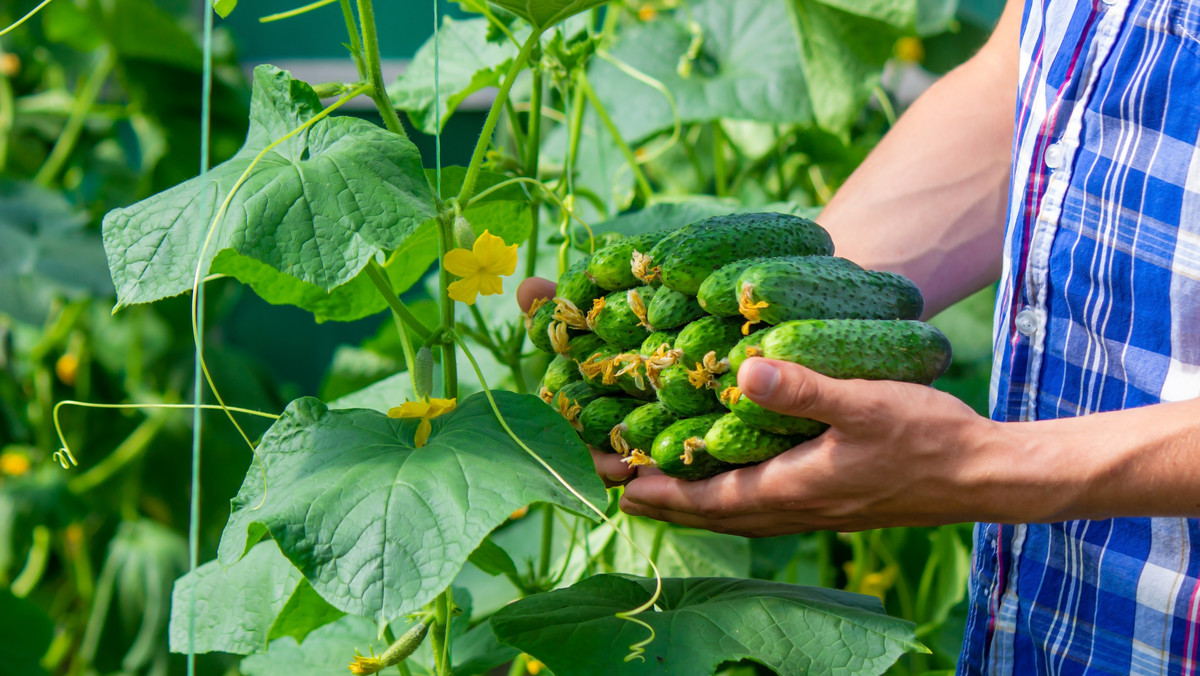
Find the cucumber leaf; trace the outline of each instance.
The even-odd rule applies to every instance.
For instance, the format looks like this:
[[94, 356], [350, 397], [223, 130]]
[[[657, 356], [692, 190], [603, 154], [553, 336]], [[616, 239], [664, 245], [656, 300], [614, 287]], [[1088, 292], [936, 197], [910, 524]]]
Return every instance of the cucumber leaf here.
[[592, 8], [605, 4], [608, 0], [491, 0], [493, 4], [517, 15], [529, 22], [534, 28], [540, 32], [572, 16]]
[[347, 673], [347, 665], [353, 657], [356, 651], [364, 655], [379, 655], [387, 649], [387, 642], [379, 638], [377, 629], [374, 623], [362, 617], [346, 616], [314, 631], [301, 644], [294, 637], [283, 637], [272, 641], [265, 654], [253, 655], [242, 660], [239, 664], [238, 671], [246, 676], [277, 676], [282, 673], [291, 676], [327, 676]]
[[211, 0], [214, 11], [222, 18], [226, 18], [236, 8], [237, 0]]
[[[412, 444], [418, 421], [393, 419], [367, 409], [331, 410], [314, 398], [295, 400], [265, 435], [257, 451], [262, 464], [250, 467], [219, 545], [219, 560], [228, 566], [240, 559], [260, 539], [269, 535], [323, 598], [336, 608], [352, 614], [386, 621], [419, 608], [445, 589], [485, 537], [516, 509], [534, 502], [549, 502], [582, 514], [588, 510], [509, 437], [501, 427], [482, 393], [463, 400], [455, 411], [434, 419], [428, 443], [420, 449]], [[512, 430], [594, 505], [604, 506], [608, 498], [581, 441], [567, 423], [536, 396], [494, 392], [498, 404]]]
[[197, 654], [216, 651], [237, 654], [250, 654], [266, 651], [269, 640], [283, 636], [291, 636], [300, 640], [311, 630], [337, 619], [342, 613], [333, 609], [316, 595], [300, 573], [272, 542], [262, 542], [253, 547], [245, 557], [227, 568], [217, 561], [209, 561], [176, 581], [172, 594], [169, 645], [172, 652], [186, 652], [188, 645], [190, 599], [194, 587], [196, 593], [195, 648]]
[[0, 588], [0, 676], [40, 676], [47, 673], [39, 662], [50, 646], [54, 635], [54, 623], [36, 603], [14, 596], [8, 589]]
[[[488, 87], [498, 87], [511, 59], [516, 56], [519, 48], [506, 38], [500, 43], [488, 41], [489, 20], [485, 18], [458, 20], [446, 15], [438, 34], [439, 57], [435, 80], [434, 44], [432, 37], [419, 49], [405, 71], [386, 91], [396, 107], [407, 112], [413, 125], [430, 136], [443, 126], [462, 101], [475, 92]], [[438, 104], [439, 117], [434, 116], [435, 100]], [[521, 40], [528, 31], [518, 31]]]
[[[398, 248], [417, 227], [435, 216], [434, 198], [425, 178], [418, 150], [411, 142], [365, 121], [348, 117], [325, 118], [267, 152], [232, 199], [200, 262], [210, 220], [237, 180], [260, 152], [316, 115], [323, 107], [311, 87], [270, 65], [255, 68], [250, 124], [245, 145], [234, 157], [211, 170], [204, 194], [198, 177], [132, 205], [109, 213], [104, 220], [103, 234], [110, 269], [118, 292], [118, 307], [157, 300], [189, 290], [196, 270], [246, 276], [249, 282], [257, 281], [255, 265], [237, 265], [238, 257], [248, 258], [327, 292], [353, 279], [375, 254]], [[227, 249], [232, 251], [214, 262], [217, 253]]]
[[687, 675], [712, 674], [719, 664], [749, 659], [782, 674], [815, 673], [849, 675], [881, 674], [905, 652], [929, 652], [916, 639], [912, 622], [888, 617], [876, 598], [834, 590], [747, 579], [709, 578], [663, 578], [663, 592], [655, 608], [636, 617], [654, 627], [655, 639], [647, 646], [643, 661], [624, 661], [631, 645], [648, 637], [644, 627], [614, 616], [649, 600], [655, 580], [606, 574], [590, 578], [568, 588], [526, 597], [499, 610], [489, 619], [497, 637], [544, 662], [558, 676], [570, 676], [595, 673], [595, 665], [605, 665], [605, 673], [620, 676], [640, 674]]

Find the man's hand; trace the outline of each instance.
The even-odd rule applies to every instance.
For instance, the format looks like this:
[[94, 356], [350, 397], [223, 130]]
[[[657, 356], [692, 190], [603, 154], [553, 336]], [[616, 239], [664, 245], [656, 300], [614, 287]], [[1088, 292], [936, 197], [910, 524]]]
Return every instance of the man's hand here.
[[[589, 447], [598, 474], [609, 487], [625, 483], [634, 475], [634, 469], [622, 461], [621, 456], [617, 454], [600, 452]], [[543, 278], [531, 277], [523, 281], [517, 291], [517, 299], [522, 311], [526, 313], [536, 299], [543, 298], [551, 298], [555, 295], [556, 286], [554, 282]]]
[[886, 381], [836, 380], [791, 363], [758, 358], [747, 360], [739, 371], [738, 385], [753, 401], [778, 412], [816, 419], [832, 425], [824, 434], [759, 465], [727, 472], [703, 481], [688, 482], [663, 476], [638, 477], [627, 486], [620, 506], [626, 512], [716, 531], [751, 536], [767, 536], [821, 529], [852, 531], [888, 526], [939, 524], [987, 519], [990, 491], [984, 490], [1001, 455], [988, 452], [999, 425], [978, 415], [956, 398], [926, 386]]

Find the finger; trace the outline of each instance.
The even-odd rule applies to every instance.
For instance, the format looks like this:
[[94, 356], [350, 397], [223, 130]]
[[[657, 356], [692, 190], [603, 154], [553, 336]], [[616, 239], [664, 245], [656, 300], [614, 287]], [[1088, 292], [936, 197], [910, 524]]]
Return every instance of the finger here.
[[552, 298], [556, 291], [556, 285], [553, 281], [538, 277], [529, 277], [522, 282], [518, 288], [517, 293], [517, 300], [520, 307], [523, 312], [527, 312], [535, 300], [541, 298]]
[[695, 481], [686, 481], [662, 475], [640, 476], [628, 485], [624, 494], [624, 499], [640, 508], [693, 514], [708, 520], [717, 520], [757, 513], [761, 508], [756, 496], [761, 494], [763, 473], [757, 466], [743, 469], [725, 472], [707, 480]]
[[628, 481], [634, 475], [634, 469], [622, 461], [622, 457], [618, 454], [602, 452], [589, 447], [591, 451], [592, 457], [597, 473], [609, 487], [620, 485]]
[[738, 386], [752, 401], [768, 409], [788, 415], [809, 418], [835, 425], [857, 416], [859, 411], [868, 410], [880, 403], [875, 396], [876, 387], [874, 383], [857, 380], [839, 380], [825, 376], [803, 366], [789, 362], [760, 358], [750, 358], [738, 370]]

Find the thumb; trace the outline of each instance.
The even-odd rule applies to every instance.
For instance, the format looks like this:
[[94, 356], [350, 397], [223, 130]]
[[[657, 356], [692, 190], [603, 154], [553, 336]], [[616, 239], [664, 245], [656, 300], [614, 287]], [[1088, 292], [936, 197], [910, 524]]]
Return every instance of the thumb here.
[[750, 358], [742, 364], [738, 373], [738, 384], [743, 393], [756, 403], [768, 409], [788, 415], [809, 418], [832, 424], [845, 417], [848, 412], [862, 408], [866, 403], [862, 392], [849, 382], [827, 377], [803, 366], [789, 362], [759, 358]]
[[538, 277], [529, 277], [522, 282], [518, 288], [517, 293], [517, 300], [520, 307], [523, 312], [527, 312], [534, 302], [536, 300], [540, 298], [551, 298], [555, 295], [556, 289], [556, 285], [553, 281]]

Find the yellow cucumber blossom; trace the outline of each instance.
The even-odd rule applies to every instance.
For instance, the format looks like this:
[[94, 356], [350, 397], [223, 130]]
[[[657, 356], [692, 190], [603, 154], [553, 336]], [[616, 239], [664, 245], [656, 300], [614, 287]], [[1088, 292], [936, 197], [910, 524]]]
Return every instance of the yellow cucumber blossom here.
[[448, 272], [461, 278], [448, 286], [448, 295], [454, 300], [470, 305], [475, 303], [477, 295], [495, 295], [503, 292], [501, 277], [508, 276], [516, 271], [518, 245], [505, 245], [503, 239], [485, 230], [475, 241], [471, 249], [457, 248], [448, 252], [443, 259], [443, 265]]
[[0, 454], [0, 475], [16, 476], [20, 476], [28, 472], [31, 467], [31, 463], [27, 455], [22, 452], [16, 451], [6, 451]]
[[456, 399], [449, 399], [427, 398], [421, 401], [406, 402], [400, 406], [391, 408], [388, 412], [388, 417], [404, 419], [420, 419], [414, 440], [415, 447], [419, 448], [424, 446], [431, 432], [431, 420], [452, 411], [456, 408]]

